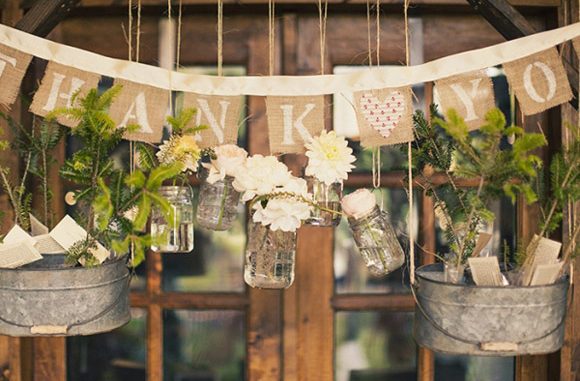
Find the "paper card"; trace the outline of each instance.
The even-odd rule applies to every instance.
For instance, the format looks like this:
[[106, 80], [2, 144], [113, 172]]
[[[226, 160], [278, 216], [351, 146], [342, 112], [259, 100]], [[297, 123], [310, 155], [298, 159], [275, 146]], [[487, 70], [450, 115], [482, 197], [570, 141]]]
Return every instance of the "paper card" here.
[[42, 254], [63, 254], [66, 250], [49, 234], [46, 234], [33, 237], [36, 242], [35, 246], [38, 251]]
[[474, 282], [479, 286], [499, 286], [503, 283], [498, 260], [494, 255], [490, 257], [485, 257], [469, 258], [468, 260], [473, 278]]
[[42, 259], [41, 255], [28, 240], [24, 240], [16, 243], [4, 244], [0, 247], [0, 268], [16, 268]]
[[563, 262], [556, 262], [558, 263], [542, 264], [535, 267], [531, 281], [529, 286], [535, 286], [553, 284], [557, 279], [561, 269], [563, 265]]
[[49, 228], [46, 226], [36, 218], [33, 214], [29, 213], [30, 222], [31, 226], [31, 234], [34, 238], [34, 236], [45, 235], [49, 233]]
[[23, 229], [19, 225], [15, 225], [8, 233], [4, 238], [3, 243], [6, 244], [14, 244], [26, 241], [33, 245], [35, 242], [31, 236]]
[[481, 252], [487, 245], [491, 240], [492, 236], [492, 234], [484, 232], [480, 232], [479, 235], [477, 242], [472, 254], [473, 257], [477, 257]]
[[[49, 234], [59, 245], [66, 250], [72, 247], [77, 242], [87, 239], [88, 233], [79, 225], [78, 225], [74, 219], [67, 215], [66, 215]], [[90, 251], [93, 256], [97, 259], [99, 263], [103, 263], [110, 255], [109, 251], [99, 243], [97, 241], [97, 248]]]
[[[539, 242], [533, 253], [534, 259], [534, 265], [538, 264], [553, 263], [557, 261], [562, 244], [559, 242], [543, 237], [541, 237]], [[537, 235], [535, 235], [533, 240], [537, 239]]]

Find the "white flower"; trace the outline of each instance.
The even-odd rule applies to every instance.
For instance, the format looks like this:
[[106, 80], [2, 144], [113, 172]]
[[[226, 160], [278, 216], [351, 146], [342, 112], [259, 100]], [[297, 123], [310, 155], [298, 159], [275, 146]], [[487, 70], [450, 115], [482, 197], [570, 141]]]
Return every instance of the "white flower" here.
[[[307, 190], [307, 184], [304, 179], [298, 178], [292, 176], [286, 185], [276, 190], [276, 191], [268, 201], [265, 208], [260, 203], [256, 203], [253, 208], [255, 211], [253, 215], [253, 221], [269, 227], [272, 231], [281, 230], [287, 232], [294, 232], [301, 226], [302, 221], [310, 217], [311, 211], [311, 206], [304, 201], [300, 201], [299, 197], [301, 196], [307, 199], [311, 198]], [[290, 193], [297, 196], [296, 198], [289, 196], [280, 196], [276, 197], [276, 193], [282, 193]]]
[[217, 181], [224, 180], [226, 176], [233, 177], [242, 170], [242, 166], [245, 164], [248, 153], [243, 149], [235, 145], [230, 144], [226, 145], [222, 145], [215, 148], [214, 151], [216, 158], [212, 159], [210, 163], [203, 163], [202, 166], [208, 169], [209, 173], [207, 179], [208, 183], [213, 184]]
[[353, 218], [358, 219], [364, 216], [370, 212], [375, 208], [376, 204], [376, 199], [374, 195], [367, 189], [359, 189], [343, 197], [341, 201], [342, 211], [348, 216]]
[[352, 149], [348, 147], [348, 143], [344, 137], [338, 137], [334, 131], [329, 132], [323, 131], [320, 136], [314, 138], [309, 142], [304, 145], [307, 149], [306, 156], [310, 159], [304, 173], [308, 176], [313, 176], [328, 185], [337, 182], [341, 182], [347, 179], [349, 172], [355, 167], [351, 164], [357, 159], [352, 154]]
[[286, 165], [281, 162], [274, 156], [263, 156], [258, 154], [248, 158], [244, 165], [240, 166], [235, 175], [235, 179], [232, 184], [235, 190], [243, 194], [242, 199], [245, 202], [250, 200], [254, 197], [273, 193], [277, 189], [284, 186], [290, 180], [291, 175]]
[[183, 171], [188, 171], [196, 172], [198, 167], [198, 162], [201, 155], [201, 150], [197, 144], [195, 136], [191, 135], [184, 135], [182, 136], [173, 136], [168, 140], [164, 141], [156, 155], [161, 164], [169, 165], [178, 162], [184, 165]]

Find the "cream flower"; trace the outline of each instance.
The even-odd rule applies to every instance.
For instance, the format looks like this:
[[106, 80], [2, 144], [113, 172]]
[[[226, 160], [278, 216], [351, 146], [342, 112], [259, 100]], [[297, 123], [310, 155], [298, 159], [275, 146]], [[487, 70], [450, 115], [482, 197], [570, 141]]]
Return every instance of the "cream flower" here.
[[304, 145], [307, 149], [306, 155], [309, 159], [305, 172], [306, 176], [313, 176], [328, 185], [337, 182], [341, 182], [347, 179], [349, 173], [355, 166], [351, 164], [357, 159], [352, 155], [352, 151], [344, 137], [338, 137], [334, 131], [329, 132], [323, 131], [320, 136], [314, 138], [309, 142]]
[[233, 186], [236, 191], [243, 193], [242, 200], [245, 202], [250, 200], [256, 196], [270, 194], [274, 192], [279, 188], [284, 186], [290, 180], [291, 175], [286, 165], [281, 162], [274, 156], [263, 156], [258, 154], [248, 158], [244, 165], [240, 166], [234, 177]]
[[183, 171], [188, 171], [196, 172], [198, 167], [198, 162], [201, 155], [201, 150], [197, 144], [195, 136], [191, 135], [185, 135], [183, 136], [173, 136], [168, 140], [164, 141], [156, 155], [162, 165], [163, 164], [168, 165], [177, 162], [182, 163], [184, 167]]
[[239, 173], [246, 161], [248, 153], [243, 149], [235, 145], [229, 144], [227, 145], [222, 145], [215, 148], [214, 151], [216, 158], [212, 159], [210, 163], [202, 163], [202, 166], [209, 170], [207, 179], [208, 183], [213, 184], [217, 181], [224, 180], [226, 176], [235, 177], [237, 173]]
[[364, 216], [369, 213], [375, 208], [376, 204], [376, 199], [374, 195], [367, 189], [359, 189], [343, 197], [341, 201], [342, 211], [348, 216], [353, 218], [358, 219]]

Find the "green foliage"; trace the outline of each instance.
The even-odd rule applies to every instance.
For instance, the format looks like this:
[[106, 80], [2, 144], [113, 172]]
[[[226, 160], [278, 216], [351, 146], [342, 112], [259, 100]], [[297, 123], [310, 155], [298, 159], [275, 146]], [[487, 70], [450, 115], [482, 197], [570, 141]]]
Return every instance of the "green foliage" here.
[[65, 262], [67, 265], [74, 266], [80, 261], [84, 267], [93, 267], [99, 264], [98, 260], [91, 254], [91, 250], [97, 250], [97, 241], [94, 239], [90, 239], [88, 236], [86, 240], [82, 240], [75, 243], [70, 247], [66, 253]]
[[[445, 118], [439, 116], [435, 106], [431, 106], [431, 121], [427, 119], [421, 111], [415, 113], [414, 118], [416, 139], [412, 145], [413, 157], [413, 175], [421, 180], [427, 194], [434, 197], [437, 208], [436, 215], [443, 220], [444, 233], [448, 240], [453, 256], [459, 263], [463, 263], [473, 253], [481, 223], [494, 221], [494, 216], [487, 206], [490, 201], [506, 194], [514, 201], [518, 195], [522, 195], [528, 203], [538, 199], [532, 187], [542, 160], [530, 152], [546, 144], [544, 136], [540, 134], [526, 133], [519, 127], [506, 125], [505, 116], [497, 109], [492, 109], [486, 114], [484, 123], [477, 132], [470, 132], [466, 123], [454, 110], [450, 110]], [[457, 184], [460, 179], [478, 183], [477, 188], [462, 188]], [[443, 173], [446, 177], [446, 181], [442, 183], [431, 176], [433, 172]], [[516, 140], [510, 147], [503, 147], [502, 143], [511, 136]]]
[[172, 129], [172, 135], [178, 135], [178, 136], [195, 134], [199, 132], [208, 128], [208, 127], [203, 125], [197, 126], [191, 126], [193, 120], [197, 113], [197, 109], [193, 108], [184, 109], [174, 117], [170, 116], [167, 117], [167, 121]]
[[[26, 230], [30, 228], [29, 214], [33, 213], [39, 217], [46, 226], [53, 226], [53, 217], [50, 206], [53, 195], [48, 186], [48, 174], [51, 168], [55, 163], [52, 153], [63, 136], [63, 128], [53, 120], [49, 119], [42, 120], [39, 124], [34, 118], [31, 128], [27, 128], [14, 120], [10, 115], [0, 112], [0, 117], [6, 121], [12, 132], [14, 138], [11, 144], [6, 140], [0, 141], [0, 150], [12, 149], [23, 159], [24, 167], [18, 185], [13, 185], [14, 174], [10, 175], [10, 168], [0, 165], [0, 175], [3, 188], [8, 195], [15, 214], [16, 223]], [[38, 180], [38, 189], [42, 198], [42, 210], [32, 211], [32, 194], [27, 186], [31, 175]]]

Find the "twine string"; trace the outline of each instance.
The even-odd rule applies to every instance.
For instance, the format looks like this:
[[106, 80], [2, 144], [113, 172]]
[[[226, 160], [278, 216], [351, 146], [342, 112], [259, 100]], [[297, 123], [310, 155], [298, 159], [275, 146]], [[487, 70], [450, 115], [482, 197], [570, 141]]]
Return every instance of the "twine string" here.
[[218, 36], [217, 37], [217, 51], [218, 55], [217, 64], [217, 75], [221, 77], [223, 74], [223, 0], [217, 0], [217, 9], [218, 23], [217, 27], [218, 31], [217, 32]]
[[275, 39], [275, 0], [269, 0], [268, 3], [269, 8], [268, 23], [268, 34], [269, 40], [268, 49], [268, 56], [269, 74], [271, 77], [274, 73], [274, 61]]
[[326, 29], [327, 22], [328, 0], [324, 0], [324, 6], [322, 0], [318, 0], [319, 21], [320, 35], [320, 57], [321, 75], [325, 75], [325, 67], [326, 45], [326, 35], [327, 27]]
[[370, 0], [366, 0], [366, 6], [367, 28], [367, 32], [368, 54], [368, 62], [369, 68], [372, 67], [372, 55], [371, 34], [371, 20], [370, 22], [371, 14], [371, 9]]

